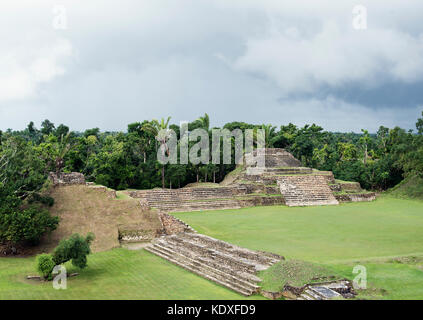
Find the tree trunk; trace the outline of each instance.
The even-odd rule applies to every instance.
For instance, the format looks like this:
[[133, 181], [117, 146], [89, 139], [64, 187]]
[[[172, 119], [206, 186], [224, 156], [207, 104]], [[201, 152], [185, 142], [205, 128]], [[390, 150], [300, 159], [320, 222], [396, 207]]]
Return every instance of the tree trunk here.
[[205, 174], [205, 178], [204, 182], [207, 182], [207, 171]]
[[367, 148], [367, 144], [365, 148], [364, 161], [364, 165], [368, 164], [367, 163], [368, 153]]
[[199, 174], [197, 172], [196, 176], [197, 180], [197, 184], [199, 181]]
[[162, 187], [164, 190], [165, 186], [165, 169], [163, 164], [161, 172], [162, 178]]
[[146, 152], [143, 152], [143, 156], [144, 160], [143, 158], [145, 164], [146, 162]]
[[213, 171], [213, 183], [216, 183], [216, 173], [217, 172]]

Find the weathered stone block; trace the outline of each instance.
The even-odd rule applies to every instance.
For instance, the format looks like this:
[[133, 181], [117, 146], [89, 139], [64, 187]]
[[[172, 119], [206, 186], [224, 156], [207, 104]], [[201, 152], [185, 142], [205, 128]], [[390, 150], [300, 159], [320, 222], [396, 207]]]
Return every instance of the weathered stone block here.
[[59, 174], [52, 172], [50, 172], [48, 177], [55, 187], [56, 186], [66, 185], [85, 184], [85, 182], [86, 184], [84, 175], [81, 173], [76, 172], [68, 173], [59, 173]]

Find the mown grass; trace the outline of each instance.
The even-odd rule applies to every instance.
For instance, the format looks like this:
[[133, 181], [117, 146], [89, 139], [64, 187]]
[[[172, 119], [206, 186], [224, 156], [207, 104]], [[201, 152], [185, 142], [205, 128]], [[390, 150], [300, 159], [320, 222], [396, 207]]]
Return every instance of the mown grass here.
[[245, 247], [258, 250], [264, 250], [280, 254], [286, 257], [313, 262], [341, 262], [378, 257], [423, 254], [423, 202], [415, 200], [406, 200], [383, 197], [373, 202], [349, 203], [336, 206], [293, 207], [279, 206], [258, 207], [229, 210], [180, 213], [174, 215], [189, 224], [199, 232]]
[[388, 194], [394, 197], [406, 199], [413, 198], [423, 200], [423, 178], [418, 176], [410, 176], [405, 179], [400, 183], [396, 186], [388, 191]]
[[357, 274], [352, 274], [354, 266], [362, 265], [367, 268], [368, 290], [360, 293], [362, 298], [401, 299], [423, 299], [423, 267], [419, 264], [390, 262], [393, 258], [404, 256], [423, 256], [423, 201], [397, 199], [384, 196], [374, 202], [343, 204], [338, 206], [306, 207], [291, 208], [280, 206], [247, 208], [236, 210], [174, 214], [179, 218], [188, 223], [199, 232], [245, 247], [258, 250], [264, 250], [280, 254], [289, 259], [295, 259], [317, 263], [331, 270], [334, 274], [353, 279]]
[[265, 271], [259, 272], [262, 280], [261, 286], [263, 290], [271, 291], [275, 292], [283, 290], [285, 285], [300, 287], [304, 285], [316, 282], [320, 282], [330, 280], [337, 279], [334, 274], [333, 270], [329, 270], [323, 266], [303, 261], [292, 259], [294, 260], [283, 260], [275, 264]]
[[[145, 251], [132, 251], [124, 249], [114, 249], [109, 251], [97, 253], [89, 256], [88, 267], [81, 271], [67, 264], [68, 273], [80, 272], [80, 275], [67, 279], [67, 290], [58, 290], [54, 289], [51, 282], [43, 282], [25, 279], [26, 275], [35, 274], [34, 266], [35, 258], [0, 258], [0, 299], [82, 299], [152, 299], [156, 300], [171, 299], [241, 299], [245, 297], [193, 274]], [[261, 296], [254, 296], [249, 299], [261, 299]]]

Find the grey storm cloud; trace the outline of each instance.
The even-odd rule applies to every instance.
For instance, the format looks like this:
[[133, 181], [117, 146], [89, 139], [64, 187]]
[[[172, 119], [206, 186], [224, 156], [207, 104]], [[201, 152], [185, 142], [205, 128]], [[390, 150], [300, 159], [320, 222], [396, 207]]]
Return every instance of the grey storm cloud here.
[[[410, 130], [423, 109], [423, 24], [423, 3], [418, 0], [368, 0], [361, 3], [367, 10], [367, 30], [353, 29], [353, 9], [358, 3], [354, 1], [298, 1], [247, 0], [239, 1], [207, 0], [93, 1], [63, 0], [58, 11], [56, 1], [24, 1], [1, 1], [0, 10], [0, 129], [23, 129], [30, 120], [38, 123], [47, 118], [56, 123], [65, 123], [75, 130], [98, 126], [103, 130], [124, 130], [129, 122], [171, 116], [173, 122], [192, 120], [206, 112], [211, 116], [212, 125], [220, 125], [230, 121], [241, 121], [279, 125], [291, 122], [297, 124], [316, 123], [332, 131], [359, 131], [363, 127], [375, 132], [380, 124], [390, 127], [398, 125]], [[65, 9], [66, 29], [53, 27], [61, 8]]]

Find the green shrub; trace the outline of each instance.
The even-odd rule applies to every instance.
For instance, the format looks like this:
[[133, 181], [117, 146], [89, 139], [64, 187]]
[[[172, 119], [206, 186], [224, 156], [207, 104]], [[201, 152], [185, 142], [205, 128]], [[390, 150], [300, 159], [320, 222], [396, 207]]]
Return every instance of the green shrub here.
[[91, 243], [94, 239], [94, 234], [89, 232], [85, 238], [77, 234], [73, 234], [67, 239], [62, 239], [59, 244], [55, 249], [53, 253], [53, 260], [56, 265], [59, 265], [71, 260], [73, 265], [77, 267], [82, 269], [87, 266], [87, 255], [91, 253], [90, 246]]
[[53, 198], [49, 196], [45, 196], [41, 195], [38, 193], [34, 193], [28, 198], [28, 202], [31, 204], [32, 203], [37, 202], [41, 203], [50, 207], [54, 205], [54, 200]]
[[59, 218], [55, 216], [51, 216], [47, 210], [34, 206], [22, 210], [19, 208], [9, 206], [9, 208], [5, 208], [4, 213], [0, 209], [0, 241], [9, 241], [13, 243], [17, 243], [21, 242], [33, 245], [37, 244], [43, 235], [56, 229], [59, 222]]
[[42, 254], [37, 256], [37, 270], [40, 276], [44, 278], [45, 279], [51, 279], [53, 269], [56, 265], [53, 260], [51, 255], [49, 254]]

